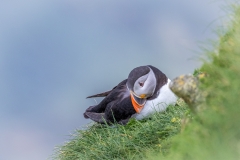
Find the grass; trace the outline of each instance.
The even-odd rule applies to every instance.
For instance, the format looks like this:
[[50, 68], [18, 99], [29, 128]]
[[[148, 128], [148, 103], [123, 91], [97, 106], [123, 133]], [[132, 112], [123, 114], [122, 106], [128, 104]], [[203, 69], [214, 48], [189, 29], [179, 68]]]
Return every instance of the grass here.
[[86, 130], [77, 130], [72, 137], [72, 139], [63, 146], [59, 146], [53, 159], [66, 160], [103, 159], [146, 159], [185, 160], [196, 160], [209, 159], [213, 160], [240, 159], [240, 7], [233, 7], [234, 13], [235, 14], [230, 25], [225, 34], [219, 36], [220, 41], [219, 46], [214, 49], [216, 51], [206, 51], [209, 58], [199, 70], [203, 72], [207, 73], [207, 77], [201, 80], [201, 89], [208, 94], [203, 105], [204, 109], [196, 115], [192, 116], [189, 110], [184, 103], [177, 106], [171, 106], [163, 113], [158, 113], [154, 115], [150, 119], [142, 121], [136, 121], [132, 120], [128, 125], [124, 126], [117, 125], [113, 127], [94, 124]]
[[169, 106], [167, 110], [163, 113], [156, 113], [149, 119], [141, 121], [132, 120], [125, 126], [118, 125], [112, 126], [95, 124], [91, 126], [86, 130], [77, 130], [73, 136], [73, 139], [67, 143], [63, 146], [59, 148], [58, 153], [56, 159], [67, 160], [75, 160], [79, 159], [84, 160], [84, 159], [89, 160], [89, 159], [93, 160], [112, 159], [146, 159], [146, 152], [157, 152], [166, 153], [169, 147], [169, 143], [164, 143], [166, 139], [170, 138], [180, 132], [181, 128], [180, 121], [183, 117], [190, 116], [188, 109], [184, 103], [181, 103], [181, 105], [175, 106]]

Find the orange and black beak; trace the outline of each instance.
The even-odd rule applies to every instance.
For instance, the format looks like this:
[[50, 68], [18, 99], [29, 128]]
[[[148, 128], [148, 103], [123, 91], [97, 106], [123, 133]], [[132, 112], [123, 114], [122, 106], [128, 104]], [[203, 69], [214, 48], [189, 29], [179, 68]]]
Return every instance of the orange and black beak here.
[[140, 95], [140, 98], [136, 96], [131, 92], [130, 94], [131, 96], [131, 101], [134, 108], [137, 113], [140, 113], [144, 106], [146, 102], [146, 95]]

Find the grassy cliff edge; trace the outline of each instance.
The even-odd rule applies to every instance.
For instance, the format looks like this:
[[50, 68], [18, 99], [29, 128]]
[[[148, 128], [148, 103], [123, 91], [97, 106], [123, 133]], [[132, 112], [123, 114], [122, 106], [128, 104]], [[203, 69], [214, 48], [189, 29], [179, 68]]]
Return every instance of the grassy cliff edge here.
[[203, 72], [207, 73], [208, 77], [202, 80], [201, 89], [208, 93], [206, 100], [203, 105], [205, 109], [196, 116], [187, 126], [183, 132], [173, 138], [170, 154], [164, 157], [160, 155], [152, 156], [152, 159], [187, 160], [196, 160], [209, 159], [213, 160], [240, 159], [240, 106], [239, 108], [240, 102], [240, 7], [233, 6], [234, 14], [231, 24], [224, 35], [220, 37], [220, 42], [218, 48], [215, 49], [217, 52], [208, 52], [209, 57], [212, 61], [204, 63], [200, 70]]

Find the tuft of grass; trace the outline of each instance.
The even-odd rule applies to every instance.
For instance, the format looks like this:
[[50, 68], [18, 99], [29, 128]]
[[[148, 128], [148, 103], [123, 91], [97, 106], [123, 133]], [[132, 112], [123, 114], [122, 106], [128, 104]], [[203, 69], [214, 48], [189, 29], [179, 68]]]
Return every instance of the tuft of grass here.
[[150, 152], [166, 154], [169, 147], [169, 143], [165, 140], [170, 138], [180, 132], [181, 128], [181, 119], [184, 117], [191, 117], [188, 109], [184, 103], [180, 103], [176, 106], [169, 106], [165, 112], [161, 113], [157, 113], [153, 115], [150, 119], [139, 121], [132, 119], [126, 126], [122, 126], [117, 124], [113, 126], [94, 124], [86, 130], [78, 130], [72, 135], [72, 139], [63, 146], [58, 147], [55, 157], [54, 155], [54, 159], [65, 160], [87, 160], [120, 159], [146, 159], [146, 153]]
[[205, 159], [218, 160], [231, 160], [240, 159], [240, 6], [235, 6], [234, 11], [235, 15], [225, 35], [221, 36], [219, 45], [216, 49], [219, 53], [211, 52], [211, 51], [207, 53], [212, 62], [205, 62], [200, 70], [207, 73], [208, 77], [202, 80], [201, 89], [208, 93], [206, 100], [203, 105], [205, 109], [201, 112], [188, 124], [183, 132], [173, 138], [171, 148], [168, 155], [164, 157], [160, 154], [151, 157], [151, 159], [182, 160], [201, 160]]

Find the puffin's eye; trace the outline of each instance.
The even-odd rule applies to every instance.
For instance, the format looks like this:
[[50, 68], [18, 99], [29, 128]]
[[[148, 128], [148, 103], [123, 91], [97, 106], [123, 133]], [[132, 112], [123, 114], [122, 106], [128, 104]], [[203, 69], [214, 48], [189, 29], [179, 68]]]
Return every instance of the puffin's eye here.
[[139, 82], [139, 84], [142, 88], [144, 84], [143, 82]]

